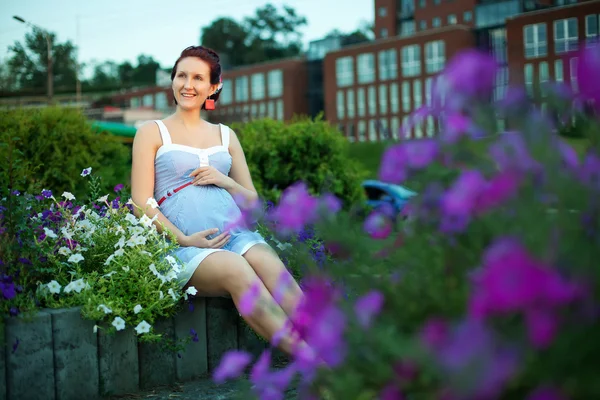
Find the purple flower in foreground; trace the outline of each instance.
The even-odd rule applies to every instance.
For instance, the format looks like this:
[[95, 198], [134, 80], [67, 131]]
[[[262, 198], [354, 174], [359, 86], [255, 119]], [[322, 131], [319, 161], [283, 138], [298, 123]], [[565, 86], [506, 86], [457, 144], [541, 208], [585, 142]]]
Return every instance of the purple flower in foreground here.
[[472, 125], [472, 121], [466, 116], [459, 113], [452, 113], [445, 118], [443, 128], [441, 132], [440, 138], [442, 142], [449, 143], [455, 143], [462, 137], [470, 131]]
[[577, 80], [581, 83], [579, 86], [579, 90], [582, 96], [586, 99], [593, 101], [596, 109], [600, 111], [600, 82], [598, 79], [598, 71], [600, 71], [600, 43], [596, 43], [592, 45], [583, 47], [580, 51], [579, 50], [577, 68]]
[[372, 321], [377, 314], [379, 314], [384, 303], [384, 297], [382, 293], [378, 291], [372, 291], [360, 297], [355, 303], [354, 309], [359, 325], [365, 329], [371, 326]]
[[114, 191], [117, 193], [121, 191], [123, 189], [124, 185], [123, 184], [119, 184], [114, 187]]
[[385, 182], [394, 183], [398, 184], [402, 183], [407, 179], [408, 173], [407, 167], [404, 158], [403, 148], [399, 145], [395, 145], [386, 149], [382, 157], [379, 173], [379, 179]]
[[391, 220], [384, 214], [378, 211], [373, 211], [365, 220], [363, 229], [364, 228], [365, 232], [369, 234], [369, 236], [375, 239], [384, 239], [388, 237], [391, 233], [393, 228]]
[[255, 309], [256, 305], [260, 298], [260, 285], [259, 281], [255, 281], [246, 291], [242, 296], [239, 303], [239, 313], [243, 316], [251, 315]]
[[435, 139], [425, 138], [427, 139], [412, 140], [403, 142], [401, 145], [403, 149], [403, 155], [409, 168], [414, 169], [421, 169], [426, 167], [435, 160], [439, 153], [439, 145]]
[[292, 232], [298, 233], [303, 229], [305, 225], [313, 223], [316, 217], [319, 203], [318, 199], [312, 196], [309, 192], [305, 183], [300, 182], [291, 186], [284, 191], [278, 205], [271, 211], [270, 216], [277, 224], [277, 230], [285, 234]]
[[224, 382], [229, 379], [239, 377], [251, 361], [251, 355], [247, 352], [232, 350], [224, 354], [220, 361], [219, 365], [215, 370], [213, 374], [213, 380], [219, 384]]
[[13, 282], [8, 280], [4, 280], [6, 281], [0, 281], [0, 291], [3, 295], [4, 299], [9, 300], [13, 299], [16, 295], [16, 291], [15, 286]]
[[580, 168], [579, 172], [579, 176], [582, 182], [590, 187], [594, 189], [600, 189], [600, 157], [592, 152], [588, 152]]
[[567, 400], [567, 397], [566, 397], [556, 389], [549, 386], [544, 386], [536, 389], [528, 396], [526, 400]]
[[53, 195], [51, 190], [44, 189], [43, 191], [42, 189], [41, 195], [45, 198], [51, 198], [52, 196]]
[[453, 57], [443, 73], [443, 77], [448, 92], [454, 96], [473, 98], [483, 98], [487, 97], [492, 93], [495, 84], [498, 65], [494, 57], [487, 53], [473, 49], [462, 51]]
[[500, 139], [490, 145], [488, 150], [492, 158], [496, 163], [500, 169], [516, 168], [521, 170], [528, 171], [534, 169], [538, 164], [531, 156], [529, 152], [525, 141], [520, 133], [516, 132], [506, 132], [500, 136]]
[[293, 363], [283, 370], [270, 371], [269, 369], [271, 358], [271, 354], [270, 350], [265, 350], [261, 355], [256, 363], [254, 364], [250, 374], [250, 380], [254, 385], [253, 391], [257, 394], [260, 399], [277, 400], [284, 398], [284, 391], [289, 385], [296, 371], [295, 367]]
[[405, 398], [401, 391], [395, 383], [390, 383], [380, 392], [379, 397], [380, 400], [404, 400]]

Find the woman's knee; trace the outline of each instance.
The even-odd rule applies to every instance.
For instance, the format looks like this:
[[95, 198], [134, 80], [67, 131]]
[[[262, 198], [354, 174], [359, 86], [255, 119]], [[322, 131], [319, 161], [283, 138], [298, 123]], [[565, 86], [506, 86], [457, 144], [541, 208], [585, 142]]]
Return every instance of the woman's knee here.
[[223, 284], [227, 291], [233, 294], [241, 294], [247, 290], [258, 277], [253, 269], [244, 257], [231, 252], [226, 264], [225, 263], [222, 267], [224, 271]]

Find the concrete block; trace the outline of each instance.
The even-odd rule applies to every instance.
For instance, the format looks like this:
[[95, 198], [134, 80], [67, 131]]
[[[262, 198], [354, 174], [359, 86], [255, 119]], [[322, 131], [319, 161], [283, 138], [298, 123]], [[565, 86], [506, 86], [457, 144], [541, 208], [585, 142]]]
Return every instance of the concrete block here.
[[6, 362], [7, 364], [6, 351], [5, 341], [6, 339], [4, 325], [4, 320], [0, 325], [0, 400], [7, 400], [6, 383]]
[[211, 372], [219, 365], [222, 355], [228, 351], [238, 349], [237, 336], [237, 323], [239, 314], [231, 299], [221, 298], [207, 298], [206, 314], [208, 357], [208, 368]]
[[[157, 343], [148, 343], [140, 342], [138, 347], [140, 388], [145, 389], [158, 386], [172, 384], [176, 379], [176, 353], [173, 349], [169, 349], [163, 342]], [[174, 329], [174, 322], [172, 318], [166, 318], [155, 321], [153, 328], [154, 333], [162, 334], [164, 339], [171, 341], [175, 338]]]
[[257, 336], [257, 335], [247, 323], [240, 317], [238, 319], [238, 349], [244, 351], [248, 352], [256, 357], [260, 356], [266, 348], [267, 344], [264, 340]]
[[107, 334], [101, 330], [98, 331], [99, 376], [100, 394], [104, 396], [111, 395], [121, 395], [138, 391], [139, 387], [139, 369], [137, 339], [135, 333], [132, 328], [131, 328], [111, 334]]
[[97, 334], [93, 332], [94, 322], [82, 319], [79, 307], [55, 310], [46, 310], [51, 314], [52, 324], [56, 393], [56, 400], [66, 400], [93, 399], [99, 397], [98, 357], [98, 344]]
[[[53, 400], [55, 396], [54, 364], [52, 340], [52, 323], [50, 314], [46, 312], [39, 312], [33, 316], [10, 318], [6, 318], [6, 376], [7, 396], [8, 400], [38, 399]], [[13, 346], [18, 342], [17, 348], [13, 352]]]
[[189, 380], [204, 374], [208, 371], [207, 346], [206, 305], [206, 298], [195, 298], [191, 303], [192, 307], [185, 305], [183, 309], [174, 317], [175, 336], [178, 341], [190, 338], [192, 328], [197, 336], [198, 341], [193, 341], [187, 344], [176, 359], [176, 372], [178, 380]]

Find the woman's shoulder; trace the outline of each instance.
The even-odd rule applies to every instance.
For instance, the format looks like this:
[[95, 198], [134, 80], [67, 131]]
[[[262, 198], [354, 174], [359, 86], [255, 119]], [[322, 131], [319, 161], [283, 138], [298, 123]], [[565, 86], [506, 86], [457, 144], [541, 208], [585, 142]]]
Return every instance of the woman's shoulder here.
[[154, 120], [144, 121], [141, 125], [138, 126], [134, 139], [134, 142], [140, 142], [149, 144], [153, 144], [160, 143], [160, 132], [159, 128], [157, 124]]

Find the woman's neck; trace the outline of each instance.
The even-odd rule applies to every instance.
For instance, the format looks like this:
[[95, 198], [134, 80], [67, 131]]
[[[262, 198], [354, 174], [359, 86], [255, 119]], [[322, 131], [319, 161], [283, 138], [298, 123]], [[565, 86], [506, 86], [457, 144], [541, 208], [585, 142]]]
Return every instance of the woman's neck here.
[[186, 128], [192, 128], [200, 126], [203, 122], [200, 112], [197, 110], [183, 110], [178, 107], [174, 115], [176, 119], [183, 123]]

